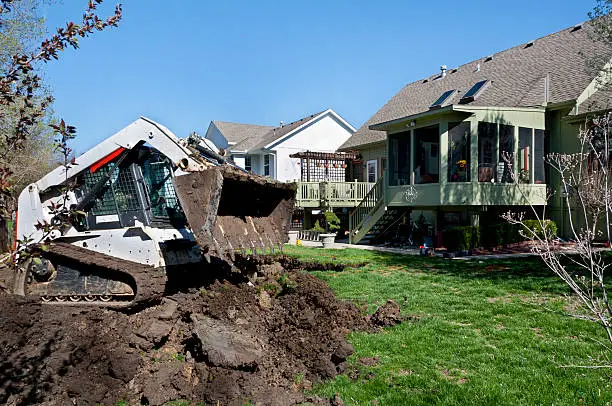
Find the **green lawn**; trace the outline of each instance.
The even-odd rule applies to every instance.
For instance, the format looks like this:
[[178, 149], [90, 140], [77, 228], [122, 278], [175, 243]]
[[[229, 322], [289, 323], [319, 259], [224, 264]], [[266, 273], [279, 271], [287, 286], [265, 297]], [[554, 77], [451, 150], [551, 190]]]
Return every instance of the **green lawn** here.
[[[612, 402], [612, 369], [563, 368], [567, 365], [593, 365], [608, 355], [595, 340], [606, 341], [603, 330], [595, 325], [562, 315], [563, 311], [575, 304], [566, 286], [546, 269], [537, 257], [508, 260], [449, 260], [400, 255], [354, 249], [332, 250], [287, 246], [285, 253], [309, 261], [346, 263], [354, 265], [341, 272], [312, 272], [326, 281], [340, 298], [351, 300], [371, 312], [388, 299], [393, 299], [401, 306], [403, 316], [414, 315], [412, 319], [376, 334], [352, 333], [348, 338], [356, 349], [347, 372], [334, 380], [316, 386], [312, 392], [327, 398], [338, 391], [346, 405], [477, 404], [600, 405]], [[373, 366], [363, 366], [359, 359], [376, 356], [378, 363]]]

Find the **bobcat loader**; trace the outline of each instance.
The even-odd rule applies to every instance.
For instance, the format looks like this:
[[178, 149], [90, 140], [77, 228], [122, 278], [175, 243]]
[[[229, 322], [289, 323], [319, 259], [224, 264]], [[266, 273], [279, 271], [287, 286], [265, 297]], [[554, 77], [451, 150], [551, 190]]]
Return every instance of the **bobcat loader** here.
[[285, 242], [294, 205], [295, 185], [278, 182], [246, 172], [226, 160], [211, 142], [194, 134], [187, 139], [179, 139], [165, 127], [146, 118], [140, 118], [76, 159], [68, 168], [61, 166], [24, 189], [18, 200], [16, 236], [22, 243], [13, 289], [15, 294], [39, 297], [44, 302], [90, 302], [108, 305], [132, 305], [159, 299], [164, 292], [167, 269], [217, 257], [231, 264], [237, 254], [247, 256], [272, 252]]

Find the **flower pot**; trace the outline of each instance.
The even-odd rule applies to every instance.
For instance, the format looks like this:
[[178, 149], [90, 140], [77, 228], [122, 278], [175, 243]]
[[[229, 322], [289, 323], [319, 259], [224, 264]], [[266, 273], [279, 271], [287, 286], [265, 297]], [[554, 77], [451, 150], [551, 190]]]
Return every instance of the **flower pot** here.
[[335, 241], [336, 234], [334, 233], [329, 233], [327, 234], [320, 234], [320, 239], [323, 245], [323, 248], [332, 248]]

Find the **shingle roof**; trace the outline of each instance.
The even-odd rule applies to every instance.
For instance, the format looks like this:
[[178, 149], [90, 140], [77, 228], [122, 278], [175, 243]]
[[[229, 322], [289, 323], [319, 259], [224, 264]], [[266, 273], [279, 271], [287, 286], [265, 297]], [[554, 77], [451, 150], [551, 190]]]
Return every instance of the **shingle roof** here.
[[481, 80], [491, 80], [490, 85], [473, 101], [467, 104], [474, 106], [520, 107], [541, 106], [545, 103], [545, 79], [549, 74], [549, 86], [548, 103], [556, 103], [576, 99], [596, 75], [587, 66], [585, 55], [601, 55], [610, 53], [610, 48], [601, 42], [592, 41], [593, 25], [585, 22], [579, 29], [569, 28], [535, 40], [531, 46], [523, 44], [492, 55], [492, 59], [484, 58], [473, 61], [454, 69], [449, 69], [443, 79], [439, 73], [409, 84], [403, 88], [364, 124], [338, 150], [353, 149], [358, 146], [384, 141], [386, 136], [385, 132], [370, 130], [368, 126], [427, 111], [432, 103], [446, 90], [454, 89], [458, 90], [447, 104], [457, 104], [461, 96], [466, 93], [472, 85]]
[[262, 148], [322, 114], [327, 110], [305, 117], [293, 122], [276, 127], [233, 123], [212, 121], [219, 129], [223, 135], [227, 138], [229, 142], [236, 142], [236, 144], [229, 147], [229, 151], [247, 151]]
[[211, 121], [213, 123], [230, 143], [238, 143], [246, 139], [260, 139], [274, 127], [268, 126], [246, 124], [218, 121]]
[[251, 148], [256, 149], [262, 148], [276, 140], [282, 137], [296, 129], [302, 125], [312, 120], [317, 117], [323, 113], [328, 110], [326, 110], [319, 112], [290, 123], [286, 124], [282, 126], [276, 127], [269, 131], [257, 144]]
[[597, 112], [599, 111], [612, 109], [612, 89], [610, 85], [606, 85], [589, 97], [580, 107], [578, 113], [580, 114]]

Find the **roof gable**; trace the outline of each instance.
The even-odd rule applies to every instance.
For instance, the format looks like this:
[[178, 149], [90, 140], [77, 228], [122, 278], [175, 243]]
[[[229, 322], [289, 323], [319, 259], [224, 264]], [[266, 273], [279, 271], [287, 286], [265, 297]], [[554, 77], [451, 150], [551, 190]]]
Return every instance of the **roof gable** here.
[[343, 150], [386, 140], [386, 132], [370, 130], [369, 126], [377, 123], [390, 121], [428, 111], [431, 104], [447, 90], [456, 89], [457, 91], [445, 104], [457, 104], [462, 96], [478, 81], [489, 80], [490, 84], [472, 101], [466, 104], [474, 106], [515, 107], [543, 106], [547, 103], [559, 103], [571, 100], [576, 100], [597, 74], [588, 70], [585, 55], [604, 55], [610, 53], [610, 46], [592, 40], [593, 26], [589, 23], [584, 23], [580, 29], [570, 28], [549, 35], [536, 40], [530, 45], [522, 44], [487, 57], [476, 60], [447, 71], [446, 75], [437, 74], [406, 85], [363, 125], [338, 149]]
[[351, 134], [355, 132], [355, 130], [352, 126], [331, 109], [326, 110], [301, 119], [295, 122], [284, 125], [281, 127], [277, 127], [268, 133], [253, 149], [269, 148], [284, 141], [285, 139], [289, 138], [301, 130], [326, 116], [330, 116], [338, 122], [342, 126], [346, 128]]
[[212, 123], [226, 139], [230, 143], [239, 143], [246, 139], [260, 139], [269, 131], [274, 127], [270, 126], [254, 125], [219, 121], [212, 121]]

